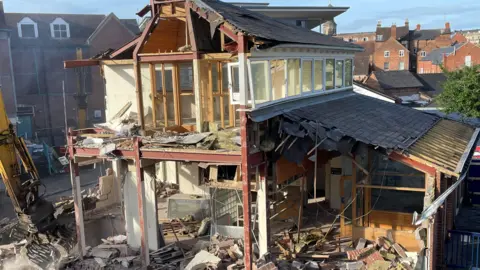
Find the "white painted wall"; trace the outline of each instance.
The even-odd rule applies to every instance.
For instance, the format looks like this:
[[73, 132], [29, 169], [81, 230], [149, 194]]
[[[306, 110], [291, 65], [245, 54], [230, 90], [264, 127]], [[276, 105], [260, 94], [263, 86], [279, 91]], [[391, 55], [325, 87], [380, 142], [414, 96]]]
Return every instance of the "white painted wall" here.
[[[133, 103], [130, 109], [131, 112], [138, 112], [137, 108], [135, 84], [135, 78], [133, 66], [131, 63], [126, 65], [103, 65], [106, 84], [106, 119], [108, 120], [112, 118], [126, 103], [130, 101]], [[152, 102], [150, 97], [151, 91], [149, 64], [141, 64], [142, 84], [142, 90], [144, 106], [144, 114], [146, 115], [151, 114]], [[146, 123], [151, 122], [151, 117], [146, 117]]]
[[162, 182], [178, 184], [180, 193], [184, 194], [201, 195], [209, 194], [209, 187], [201, 186], [200, 175], [200, 170], [197, 163], [193, 163], [169, 161], [166, 161], [158, 163], [157, 168], [157, 180]]
[[[329, 160], [331, 169], [334, 168], [342, 168], [342, 174], [340, 175], [331, 175], [330, 178], [331, 182], [330, 183], [330, 198], [326, 198], [330, 200], [330, 208], [339, 210], [341, 206], [340, 187], [340, 180], [342, 175], [348, 175], [352, 175], [352, 163], [350, 158], [342, 156], [331, 159], [330, 162]], [[346, 202], [349, 200], [351, 191], [351, 181], [345, 181], [345, 198]], [[326, 172], [327, 173], [331, 173], [331, 170]]]

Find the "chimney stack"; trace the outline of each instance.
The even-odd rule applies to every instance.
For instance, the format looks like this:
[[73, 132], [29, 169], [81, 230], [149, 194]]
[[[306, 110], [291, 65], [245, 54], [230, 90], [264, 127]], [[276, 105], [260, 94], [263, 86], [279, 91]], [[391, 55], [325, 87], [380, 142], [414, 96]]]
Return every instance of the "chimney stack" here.
[[416, 29], [417, 31], [421, 30], [421, 25], [419, 24], [417, 24]]
[[391, 30], [391, 37], [395, 39], [397, 39], [397, 28], [395, 22], [393, 25], [392, 23]]
[[409, 28], [409, 22], [408, 17], [405, 21], [405, 28], [406, 26], [408, 30]]
[[381, 21], [380, 19], [377, 23], [377, 28], [381, 28]]
[[450, 24], [449, 22], [446, 22], [445, 25], [444, 33], [451, 33]]

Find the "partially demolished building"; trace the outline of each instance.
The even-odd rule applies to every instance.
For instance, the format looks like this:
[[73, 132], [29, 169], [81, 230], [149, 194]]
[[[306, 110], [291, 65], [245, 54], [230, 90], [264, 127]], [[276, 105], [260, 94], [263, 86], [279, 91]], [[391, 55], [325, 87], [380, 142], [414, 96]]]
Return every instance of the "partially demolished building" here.
[[[101, 67], [106, 83], [107, 123], [92, 129], [69, 131], [69, 148], [76, 201], [77, 231], [82, 249], [83, 226], [80, 199], [78, 162], [99, 158], [111, 159], [118, 188], [122, 187], [128, 245], [140, 247], [144, 265], [150, 264], [149, 251], [160, 248], [161, 229], [158, 225], [156, 186], [158, 181], [178, 183], [180, 193], [196, 195], [195, 201], [179, 200], [175, 204], [178, 212], [184, 214], [202, 213], [211, 216], [211, 232], [244, 239], [244, 269], [252, 269], [252, 261], [276, 250], [285, 257], [330, 258], [321, 248], [334, 233], [339, 245], [343, 238], [375, 240], [379, 237], [387, 237], [412, 252], [418, 252], [424, 265], [431, 270], [442, 264], [443, 244], [462, 196], [463, 180], [479, 131], [467, 125], [357, 94], [353, 90], [353, 56], [363, 48], [351, 43], [281, 22], [260, 14], [222, 2], [213, 0], [153, 1], [137, 15], [151, 14], [151, 18], [141, 35], [117, 50], [107, 52], [96, 59], [65, 61], [66, 68], [94, 65]], [[317, 230], [323, 239], [317, 239], [317, 253], [299, 249], [287, 250], [279, 237], [293, 227], [299, 243], [301, 232]], [[455, 192], [449, 189], [455, 183]]]

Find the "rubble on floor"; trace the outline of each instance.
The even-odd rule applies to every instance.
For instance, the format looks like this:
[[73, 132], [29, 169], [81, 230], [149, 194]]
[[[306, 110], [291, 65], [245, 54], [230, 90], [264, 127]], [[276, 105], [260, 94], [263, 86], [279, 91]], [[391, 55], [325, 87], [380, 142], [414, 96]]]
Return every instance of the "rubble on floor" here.
[[325, 238], [319, 235], [311, 234], [306, 234], [298, 240], [290, 234], [283, 239], [276, 241], [275, 244], [281, 251], [276, 260], [271, 258], [271, 253], [263, 257], [256, 262], [256, 266], [258, 270], [281, 269], [373, 269], [377, 270], [396, 269], [414, 270], [418, 259], [418, 254], [414, 252], [409, 252], [399, 244], [386, 237], [378, 237], [375, 242], [364, 239], [359, 239], [355, 245], [351, 241], [349, 247], [333, 249], [327, 247], [333, 244], [333, 241], [325, 241]]

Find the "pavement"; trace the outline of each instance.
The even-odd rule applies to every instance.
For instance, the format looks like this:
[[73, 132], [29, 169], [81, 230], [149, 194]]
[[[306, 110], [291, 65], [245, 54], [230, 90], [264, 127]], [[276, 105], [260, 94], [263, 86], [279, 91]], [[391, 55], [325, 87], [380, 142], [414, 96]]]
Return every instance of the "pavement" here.
[[[72, 196], [72, 190], [70, 173], [64, 173], [45, 177], [40, 180], [45, 187], [40, 187], [40, 195], [43, 194], [46, 199], [53, 202], [63, 196]], [[97, 164], [97, 166], [88, 166], [80, 168], [80, 181], [82, 190], [87, 190], [94, 187], [98, 184], [98, 177], [105, 175], [106, 166], [102, 164]], [[7, 217], [10, 218], [15, 218], [15, 213], [10, 199], [7, 195], [2, 185], [0, 189], [0, 219]]]

